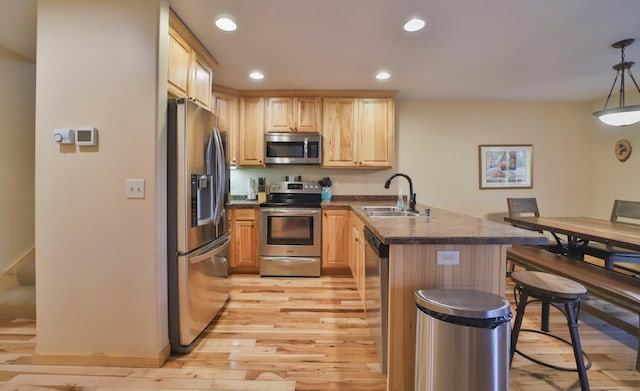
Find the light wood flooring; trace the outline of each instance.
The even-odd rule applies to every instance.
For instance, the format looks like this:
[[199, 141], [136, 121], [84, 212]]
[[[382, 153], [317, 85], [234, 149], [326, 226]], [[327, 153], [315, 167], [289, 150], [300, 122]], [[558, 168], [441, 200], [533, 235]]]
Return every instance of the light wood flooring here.
[[[264, 278], [237, 275], [232, 278], [233, 286], [230, 301], [217, 321], [208, 327], [202, 340], [191, 354], [173, 356], [161, 369], [31, 365], [31, 357], [35, 343], [35, 325], [33, 321], [15, 320], [0, 320], [0, 390], [271, 390], [381, 390], [385, 388], [385, 381], [379, 370], [354, 281], [351, 277], [293, 278]], [[640, 390], [640, 374], [634, 370], [636, 338], [584, 313], [579, 326], [584, 349], [591, 354], [593, 365], [588, 374], [592, 390]], [[516, 355], [510, 374], [510, 389], [533, 391], [579, 389], [576, 373], [553, 370], [530, 362]], [[535, 353], [546, 360], [570, 366], [573, 359], [570, 348], [554, 341], [531, 333], [524, 333], [518, 344], [520, 349]], [[568, 336], [562, 315], [552, 309], [551, 330], [564, 337]], [[539, 323], [539, 309], [530, 304], [522, 327], [534, 327]], [[511, 300], [510, 288], [506, 295]]]

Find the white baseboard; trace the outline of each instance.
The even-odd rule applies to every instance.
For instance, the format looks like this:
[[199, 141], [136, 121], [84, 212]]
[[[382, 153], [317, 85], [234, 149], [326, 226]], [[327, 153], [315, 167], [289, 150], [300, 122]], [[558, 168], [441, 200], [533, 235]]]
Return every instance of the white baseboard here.
[[170, 345], [167, 345], [163, 350], [155, 354], [133, 354], [111, 353], [58, 353], [40, 352], [36, 351], [32, 356], [32, 363], [40, 365], [68, 365], [91, 366], [112, 366], [123, 367], [146, 368], [159, 368], [166, 362], [170, 355]]

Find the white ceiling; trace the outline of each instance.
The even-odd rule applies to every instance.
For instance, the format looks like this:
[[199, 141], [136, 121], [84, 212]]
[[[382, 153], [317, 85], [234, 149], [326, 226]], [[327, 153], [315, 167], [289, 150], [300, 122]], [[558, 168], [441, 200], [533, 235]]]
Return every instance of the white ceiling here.
[[[627, 38], [635, 38], [639, 40], [627, 50], [627, 59], [640, 61], [640, 0], [241, 0], [168, 0], [171, 6], [221, 64], [213, 76], [216, 83], [240, 89], [399, 89], [399, 98], [558, 100], [591, 100], [606, 96], [615, 76], [611, 66], [619, 61], [619, 52], [609, 46], [612, 42]], [[406, 33], [401, 26], [413, 15], [427, 19], [427, 28], [415, 34]], [[238, 25], [237, 32], [227, 33], [215, 29], [214, 20], [221, 15], [230, 15]], [[253, 69], [261, 69], [266, 77], [257, 83], [246, 78]], [[383, 83], [373, 77], [381, 69], [387, 69], [393, 76]]]
[[[171, 6], [221, 64], [214, 74], [215, 83], [239, 89], [378, 89], [399, 90], [399, 98], [554, 100], [594, 100], [606, 95], [615, 76], [611, 66], [619, 61], [619, 52], [609, 45], [621, 39], [634, 38], [639, 41], [627, 49], [627, 60], [640, 62], [640, 0], [241, 0], [168, 0]], [[0, 0], [0, 46], [35, 59], [36, 0]], [[413, 15], [427, 19], [427, 28], [412, 34], [402, 31], [403, 23]], [[214, 20], [221, 15], [231, 16], [239, 26], [237, 32], [229, 33], [215, 29]], [[248, 72], [259, 69], [267, 76], [258, 83], [247, 78]], [[385, 82], [377, 81], [373, 76], [383, 68], [393, 76]], [[639, 64], [633, 69], [640, 76]], [[627, 92], [631, 91], [632, 83], [627, 83]]]

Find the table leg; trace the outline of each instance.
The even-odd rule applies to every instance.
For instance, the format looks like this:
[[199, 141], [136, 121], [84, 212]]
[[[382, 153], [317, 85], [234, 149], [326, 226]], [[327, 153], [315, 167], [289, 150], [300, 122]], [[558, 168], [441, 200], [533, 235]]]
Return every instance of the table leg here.
[[580, 240], [578, 237], [571, 235], [567, 235], [568, 243], [568, 256], [573, 259], [583, 261], [584, 259], [584, 253], [583, 249], [587, 244], [589, 242]]

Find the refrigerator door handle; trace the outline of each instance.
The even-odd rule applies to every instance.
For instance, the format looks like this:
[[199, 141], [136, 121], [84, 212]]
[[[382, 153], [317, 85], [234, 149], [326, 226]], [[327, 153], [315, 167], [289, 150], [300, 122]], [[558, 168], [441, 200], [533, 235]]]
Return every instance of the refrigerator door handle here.
[[223, 216], [226, 178], [226, 158], [224, 153], [224, 149], [220, 133], [217, 127], [214, 127], [212, 135], [214, 139], [216, 164], [215, 191], [215, 203], [213, 215], [214, 224], [217, 225], [222, 217]]
[[213, 134], [210, 134], [209, 138], [207, 142], [206, 150], [205, 155], [205, 167], [206, 175], [209, 176], [214, 175], [214, 171], [212, 165], [216, 163], [213, 162], [213, 156], [212, 156], [214, 152], [213, 150], [215, 141], [214, 138]]
[[[189, 260], [191, 264], [197, 263], [211, 258], [211, 257], [216, 255], [225, 250], [228, 245], [230, 241], [230, 235], [227, 234], [220, 239], [222, 240], [218, 240], [202, 249], [204, 251], [202, 254], [191, 256]], [[209, 246], [216, 248], [211, 250]]]

